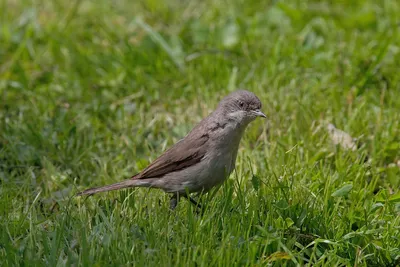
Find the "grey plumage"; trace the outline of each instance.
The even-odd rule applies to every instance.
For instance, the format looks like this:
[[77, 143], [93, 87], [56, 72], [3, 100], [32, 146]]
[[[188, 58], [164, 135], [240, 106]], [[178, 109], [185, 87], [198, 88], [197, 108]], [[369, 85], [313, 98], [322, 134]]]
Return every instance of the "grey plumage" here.
[[[166, 151], [146, 168], [129, 179], [112, 185], [89, 189], [77, 194], [80, 195], [91, 195], [100, 192], [115, 190], [130, 187], [148, 187], [161, 189], [168, 193], [173, 193], [175, 202], [178, 194], [188, 197], [185, 193], [206, 192], [215, 186], [220, 185], [230, 174], [234, 168], [239, 143], [247, 125], [258, 116], [266, 117], [260, 110], [262, 105], [260, 100], [251, 92], [244, 90], [238, 90], [225, 97], [219, 104], [216, 110], [203, 120], [189, 132], [187, 136]], [[175, 206], [173, 202], [172, 200], [170, 205]]]

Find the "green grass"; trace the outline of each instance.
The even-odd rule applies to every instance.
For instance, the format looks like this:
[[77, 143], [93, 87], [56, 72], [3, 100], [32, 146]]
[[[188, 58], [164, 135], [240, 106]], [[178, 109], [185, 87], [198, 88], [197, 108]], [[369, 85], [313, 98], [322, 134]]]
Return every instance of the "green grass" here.
[[[395, 266], [400, 264], [400, 60], [400, 3], [394, 0], [325, 1], [225, 1], [221, 0], [145, 1], [22, 1], [2, 0], [0, 4], [0, 260], [1, 266], [105, 266], [109, 265], [162, 266], [296, 266]], [[107, 193], [88, 198], [73, 198], [74, 193], [86, 188], [116, 182], [137, 173], [164, 150], [185, 135], [194, 125], [215, 108], [219, 100], [235, 88], [247, 88], [258, 95], [269, 118], [253, 122], [241, 143], [235, 172], [213, 198], [207, 197], [202, 202], [208, 205], [203, 215], [197, 215], [188, 201], [182, 201], [174, 212], [168, 211], [168, 196], [157, 190], [138, 189]], [[333, 146], [325, 126], [328, 121], [359, 139], [360, 147], [357, 151], [347, 151]]]

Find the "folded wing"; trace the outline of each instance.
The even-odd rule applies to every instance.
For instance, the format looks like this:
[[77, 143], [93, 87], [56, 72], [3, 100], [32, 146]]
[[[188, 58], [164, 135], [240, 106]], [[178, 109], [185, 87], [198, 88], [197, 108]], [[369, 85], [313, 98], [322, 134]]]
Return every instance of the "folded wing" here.
[[186, 138], [179, 141], [174, 146], [169, 149], [153, 162], [145, 169], [141, 172], [131, 178], [132, 179], [138, 179], [159, 178], [169, 173], [181, 170], [200, 162], [205, 155], [207, 150], [209, 137], [208, 133], [201, 132], [196, 134], [193, 130], [191, 135], [190, 133]]

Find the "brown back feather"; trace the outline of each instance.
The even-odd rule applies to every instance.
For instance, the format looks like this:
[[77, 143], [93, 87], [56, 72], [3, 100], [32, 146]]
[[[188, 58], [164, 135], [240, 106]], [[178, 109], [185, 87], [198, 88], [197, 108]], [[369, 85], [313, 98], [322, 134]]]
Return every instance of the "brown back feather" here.
[[206, 153], [208, 146], [209, 135], [202, 127], [203, 123], [196, 126], [197, 130], [193, 130], [183, 139], [178, 142], [159, 157], [141, 172], [130, 178], [133, 179], [138, 179], [159, 178], [171, 172], [178, 171], [186, 168], [200, 162]]

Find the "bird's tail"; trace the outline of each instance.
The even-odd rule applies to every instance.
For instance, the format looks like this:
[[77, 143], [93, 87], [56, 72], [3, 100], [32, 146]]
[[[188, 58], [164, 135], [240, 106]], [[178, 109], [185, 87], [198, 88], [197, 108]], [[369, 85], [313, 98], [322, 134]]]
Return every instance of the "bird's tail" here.
[[133, 187], [150, 187], [151, 185], [150, 181], [135, 179], [129, 179], [131, 180], [127, 180], [113, 184], [105, 186], [92, 188], [86, 190], [78, 193], [77, 194], [76, 196], [91, 195], [95, 194], [96, 193], [109, 191], [116, 190], [124, 188]]

